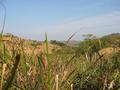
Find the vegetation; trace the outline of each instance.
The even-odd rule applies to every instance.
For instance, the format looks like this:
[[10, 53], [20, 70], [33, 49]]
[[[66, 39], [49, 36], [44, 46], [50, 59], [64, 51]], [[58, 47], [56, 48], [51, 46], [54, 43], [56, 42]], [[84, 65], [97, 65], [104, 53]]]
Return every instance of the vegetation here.
[[64, 43], [59, 41], [53, 40], [51, 40], [50, 43], [59, 45], [60, 46], [64, 46], [66, 44]]
[[[45, 41], [41, 44], [42, 46], [37, 54], [33, 52], [35, 51], [36, 46], [38, 44], [37, 41], [30, 41], [33, 43], [28, 44], [28, 40], [27, 42], [23, 42], [22, 40], [18, 40], [19, 43], [17, 48], [14, 44], [13, 46], [13, 50], [12, 48], [11, 51], [7, 48], [6, 41], [3, 41], [3, 36], [5, 36], [1, 34], [0, 45], [0, 86], [1, 90], [119, 90], [120, 88], [120, 50], [119, 46], [120, 36], [119, 34], [114, 34], [100, 38], [99, 38], [94, 37], [90, 38], [93, 35], [89, 35], [89, 36], [90, 37], [84, 40], [79, 43], [78, 47], [72, 47], [57, 41], [51, 41], [51, 43], [62, 47], [58, 50], [51, 53], [49, 53], [49, 44], [47, 35], [45, 35]], [[100, 53], [100, 50], [107, 48], [111, 48], [110, 47], [117, 49], [116, 51], [112, 52], [112, 54], [108, 57], [107, 58], [106, 54]], [[25, 52], [25, 45], [31, 45], [32, 44], [32, 53], [29, 54]], [[14, 39], [13, 37], [11, 40]], [[111, 42], [112, 39], [112, 44]]]

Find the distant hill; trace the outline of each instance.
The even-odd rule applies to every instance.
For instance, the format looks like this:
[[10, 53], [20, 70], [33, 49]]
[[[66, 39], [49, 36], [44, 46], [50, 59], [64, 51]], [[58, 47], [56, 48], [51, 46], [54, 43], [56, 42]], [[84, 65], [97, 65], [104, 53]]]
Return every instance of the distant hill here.
[[120, 33], [114, 33], [112, 34], [106, 35], [99, 39], [103, 42], [103, 43], [105, 47], [111, 46], [112, 47], [113, 46], [120, 47]]
[[[21, 49], [24, 48], [24, 51], [25, 53], [30, 55], [30, 53], [31, 55], [34, 49], [34, 54], [38, 54], [41, 50], [46, 49], [46, 47], [44, 41], [31, 40], [22, 38], [17, 36], [15, 36], [11, 34], [5, 34], [7, 35], [2, 35], [2, 40], [5, 45], [5, 49], [6, 47], [10, 52], [17, 49]], [[49, 53], [53, 53], [51, 52], [61, 49], [61, 47], [60, 46], [56, 44], [57, 45], [49, 43], [48, 45]]]
[[120, 39], [120, 33], [111, 33], [113, 34], [106, 35], [101, 38], [116, 38]]
[[[113, 34], [106, 35], [100, 38], [97, 38], [93, 39], [94, 41], [98, 39], [101, 40], [101, 43], [102, 41], [105, 47], [112, 46], [116, 44], [119, 44], [120, 42], [120, 33], [111, 33]], [[72, 47], [80, 46], [78, 45], [86, 40], [81, 41], [71, 40], [66, 44], [69, 46], [74, 46]], [[67, 43], [65, 41], [62, 42]], [[107, 46], [107, 44], [108, 44], [108, 45]]]
[[97, 51], [98, 53], [100, 50], [100, 53], [105, 54], [110, 54], [111, 53], [120, 51], [120, 33], [114, 33], [112, 34], [106, 35], [100, 38], [90, 39], [81, 41], [79, 44], [78, 51], [79, 52], [83, 54], [87, 52], [89, 53], [93, 53]]
[[[78, 47], [79, 49], [79, 51], [83, 52], [88, 48], [86, 47], [90, 47], [93, 43], [94, 46], [94, 43], [97, 48], [98, 49], [99, 49], [99, 45], [101, 41], [101, 47], [104, 48], [120, 47], [120, 33], [114, 33], [112, 34], [106, 35], [100, 38], [92, 39], [90, 43], [89, 40], [85, 40], [81, 41], [71, 40], [68, 42], [64, 41], [60, 41], [52, 40], [49, 42], [49, 52], [52, 53], [54, 51], [56, 51], [62, 48], [62, 46], [67, 45], [65, 46], [74, 47]], [[26, 39], [10, 34], [5, 34], [7, 35], [3, 35], [2, 39], [5, 44], [6, 48], [8, 48], [11, 52], [13, 49], [13, 47], [16, 49], [20, 47], [21, 43], [23, 45], [25, 52], [29, 54], [33, 52], [32, 51], [35, 47], [34, 53], [36, 53], [36, 54], [41, 50], [43, 49], [41, 48], [45, 48], [42, 46], [45, 46], [43, 41], [32, 40]]]

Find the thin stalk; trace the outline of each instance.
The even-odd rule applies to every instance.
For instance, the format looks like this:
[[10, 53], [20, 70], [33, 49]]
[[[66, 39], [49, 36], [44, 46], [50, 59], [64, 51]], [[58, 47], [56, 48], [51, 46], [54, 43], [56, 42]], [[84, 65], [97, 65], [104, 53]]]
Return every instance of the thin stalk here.
[[3, 78], [4, 80], [5, 69], [7, 65], [5, 64], [3, 64], [2, 72], [1, 81], [1, 88], [0, 86], [1, 89], [0, 90], [2, 90]]
[[57, 74], [55, 80], [56, 85], [56, 89], [54, 90], [58, 90], [59, 86], [59, 76]]

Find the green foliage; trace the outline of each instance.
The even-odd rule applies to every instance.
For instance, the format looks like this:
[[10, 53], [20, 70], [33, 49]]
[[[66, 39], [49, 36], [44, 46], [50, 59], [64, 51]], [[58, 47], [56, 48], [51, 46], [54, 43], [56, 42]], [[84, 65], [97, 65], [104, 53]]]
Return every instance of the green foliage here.
[[85, 35], [81, 35], [86, 39], [84, 40], [89, 40], [96, 39], [96, 36], [92, 34], [83, 34]]
[[38, 45], [41, 45], [41, 43], [35, 40], [29, 42], [32, 42], [30, 44], [34, 47]]
[[101, 40], [97, 39], [94, 39], [96, 40], [87, 40], [80, 42], [79, 46], [76, 52], [76, 53], [81, 54], [85, 55], [83, 54], [87, 53], [89, 55], [95, 54], [94, 53], [99, 51], [101, 48], [100, 42], [99, 41]]
[[[116, 90], [120, 88], [120, 74], [119, 76], [120, 70], [120, 54], [116, 53], [118, 54], [112, 55], [114, 56], [108, 59], [108, 60], [104, 58], [101, 58], [100, 61], [97, 62], [93, 69], [85, 69], [88, 70], [84, 73], [80, 74], [78, 73], [82, 71], [80, 71], [77, 73], [76, 74], [73, 80], [74, 86], [74, 90], [88, 90], [86, 89], [95, 90], [100, 90], [104, 88], [106, 89], [104, 90], [108, 90], [110, 86], [111, 82], [114, 82], [114, 84], [110, 90]], [[90, 62], [91, 64], [93, 63], [91, 62]], [[83, 66], [84, 68], [84, 63]], [[105, 84], [107, 85], [104, 85]]]
[[49, 43], [54, 44], [61, 46], [65, 46], [66, 45], [62, 42], [54, 40], [49, 41], [51, 42]]
[[103, 49], [105, 47], [115, 47], [115, 46], [119, 47], [120, 43], [120, 33], [115, 33], [113, 34], [112, 34], [105, 36], [101, 38], [102, 44]]

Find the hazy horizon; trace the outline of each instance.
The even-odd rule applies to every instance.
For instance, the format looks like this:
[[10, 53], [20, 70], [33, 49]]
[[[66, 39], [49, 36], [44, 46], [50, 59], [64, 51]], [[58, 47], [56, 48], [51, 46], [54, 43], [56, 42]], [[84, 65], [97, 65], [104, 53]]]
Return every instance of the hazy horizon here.
[[[77, 32], [75, 36], [74, 35], [73, 40], [81, 40], [82, 38], [81, 34], [86, 34], [91, 33], [89, 34], [94, 34], [99, 37], [109, 34], [114, 33], [120, 33], [120, 0], [99, 0], [101, 1], [95, 0], [73, 0], [46, 0], [43, 1], [39, 0], [12, 0], [3, 0], [3, 2], [2, 2], [6, 7], [7, 14], [6, 19], [6, 23], [4, 33], [10, 33], [29, 39], [40, 40], [44, 40], [45, 31], [46, 32], [47, 32], [49, 40], [67, 40], [73, 33]], [[0, 31], [2, 26], [4, 13], [4, 9], [0, 6]]]

